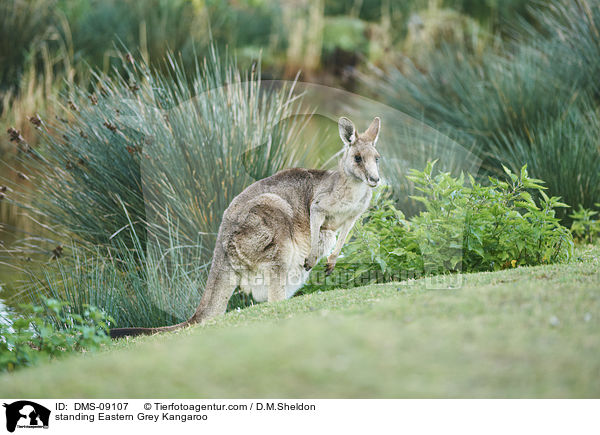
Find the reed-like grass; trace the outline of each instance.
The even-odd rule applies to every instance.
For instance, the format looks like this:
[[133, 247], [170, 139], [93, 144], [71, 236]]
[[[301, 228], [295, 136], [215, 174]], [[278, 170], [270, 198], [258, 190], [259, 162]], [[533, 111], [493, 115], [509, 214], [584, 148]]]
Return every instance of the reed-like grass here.
[[[35, 187], [33, 204], [14, 198], [26, 212], [45, 220], [54, 232], [53, 241], [44, 241], [49, 251], [58, 246], [63, 248], [53, 254], [56, 265], [45, 268], [44, 279], [34, 278], [33, 293], [62, 293], [73, 306], [90, 303], [107, 310], [120, 326], [168, 323], [181, 318], [188, 308], [197, 304], [223, 211], [233, 198], [256, 179], [265, 177], [285, 167], [301, 165], [308, 143], [295, 141], [305, 122], [304, 117], [292, 117], [298, 109], [299, 100], [290, 87], [275, 89], [262, 87], [258, 68], [245, 73], [240, 72], [231, 58], [222, 59], [214, 49], [209, 58], [199, 60], [194, 74], [186, 73], [179, 60], [171, 56], [165, 62], [166, 75], [159, 73], [127, 54], [122, 55], [123, 66], [112, 76], [98, 74], [91, 90], [75, 87], [70, 94], [64, 96], [65, 114], [56, 121], [42, 120], [43, 147], [29, 154], [26, 160]], [[29, 240], [26, 246], [36, 245], [37, 240]]]
[[390, 105], [423, 121], [454, 139], [467, 148], [472, 149], [484, 160], [484, 168], [489, 172], [500, 171], [500, 162], [516, 170], [526, 162], [532, 175], [548, 181], [551, 194], [560, 196], [571, 205], [583, 204], [588, 207], [598, 198], [598, 161], [600, 150], [591, 138], [597, 134], [598, 81], [600, 62], [600, 2], [596, 0], [554, 1], [531, 11], [536, 18], [536, 25], [529, 25], [523, 19], [518, 39], [493, 46], [480, 54], [470, 54], [459, 46], [448, 46], [430, 56], [424, 70], [415, 68], [408, 59], [385, 70], [362, 78], [367, 87]]
[[180, 243], [176, 229], [171, 227], [169, 246], [162, 249], [155, 244], [145, 249], [131, 222], [125, 230], [130, 234], [134, 246], [128, 247], [120, 240], [109, 246], [95, 246], [72, 243], [69, 247], [69, 255], [61, 260], [45, 266], [38, 271], [31, 271], [27, 277], [24, 291], [27, 297], [36, 303], [40, 297], [48, 296], [67, 302], [71, 310], [77, 313], [84, 313], [87, 304], [99, 307], [111, 315], [117, 325], [132, 325], [149, 326], [174, 324], [189, 318], [199, 303], [209, 264], [203, 264], [198, 260], [201, 256], [202, 242], [187, 246]]

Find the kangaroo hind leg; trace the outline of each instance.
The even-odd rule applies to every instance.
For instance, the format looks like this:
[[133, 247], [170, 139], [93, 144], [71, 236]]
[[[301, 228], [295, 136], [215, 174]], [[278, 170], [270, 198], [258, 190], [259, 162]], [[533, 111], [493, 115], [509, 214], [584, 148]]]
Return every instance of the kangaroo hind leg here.
[[189, 321], [189, 323], [198, 323], [213, 317], [224, 314], [227, 308], [228, 302], [240, 282], [238, 275], [232, 267], [223, 260], [224, 255], [216, 248], [211, 269], [206, 284], [204, 292], [199, 305], [195, 313]]
[[268, 302], [273, 302], [280, 301], [286, 299], [286, 294], [285, 287], [287, 279], [287, 269], [284, 265], [274, 264], [269, 269], [268, 284]]

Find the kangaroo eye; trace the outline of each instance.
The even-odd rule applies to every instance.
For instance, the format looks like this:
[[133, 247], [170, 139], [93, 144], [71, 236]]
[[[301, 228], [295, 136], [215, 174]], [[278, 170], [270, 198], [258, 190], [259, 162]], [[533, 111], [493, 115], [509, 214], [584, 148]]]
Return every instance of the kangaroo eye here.
[[354, 159], [356, 163], [360, 163], [362, 161], [362, 157], [360, 155], [356, 155], [355, 154]]
[[380, 158], [381, 157], [376, 157], [375, 160], [377, 162], [379, 162]]

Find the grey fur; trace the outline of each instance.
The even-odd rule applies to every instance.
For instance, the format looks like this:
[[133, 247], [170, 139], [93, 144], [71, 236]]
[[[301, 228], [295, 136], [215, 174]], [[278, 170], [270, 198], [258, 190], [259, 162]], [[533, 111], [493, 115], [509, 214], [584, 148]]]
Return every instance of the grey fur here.
[[362, 213], [368, 208], [372, 195], [372, 190], [379, 182], [378, 163], [379, 155], [375, 147], [379, 134], [380, 120], [376, 117], [364, 133], [358, 134], [352, 122], [346, 118], [339, 118], [339, 128], [344, 147], [337, 169], [328, 171], [296, 168], [284, 170], [252, 184], [234, 199], [224, 213], [216, 241], [211, 268], [200, 304], [192, 317], [181, 324], [159, 328], [123, 328], [110, 330], [112, 338], [127, 335], [149, 334], [180, 328], [223, 314], [234, 291], [238, 286], [257, 300], [273, 302], [291, 297], [307, 278], [309, 271], [321, 257], [328, 254], [326, 270], [328, 274], [332, 271], [349, 231]]

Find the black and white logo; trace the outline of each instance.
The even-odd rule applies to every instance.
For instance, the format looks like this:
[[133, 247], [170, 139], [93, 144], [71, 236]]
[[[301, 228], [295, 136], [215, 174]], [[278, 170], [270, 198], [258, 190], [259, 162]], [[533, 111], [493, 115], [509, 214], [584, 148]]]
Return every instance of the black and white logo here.
[[51, 411], [45, 407], [31, 401], [22, 400], [7, 404], [2, 404], [6, 409], [6, 429], [10, 432], [14, 432], [16, 428], [24, 428], [28, 429], [43, 428], [48, 428], [49, 420]]

